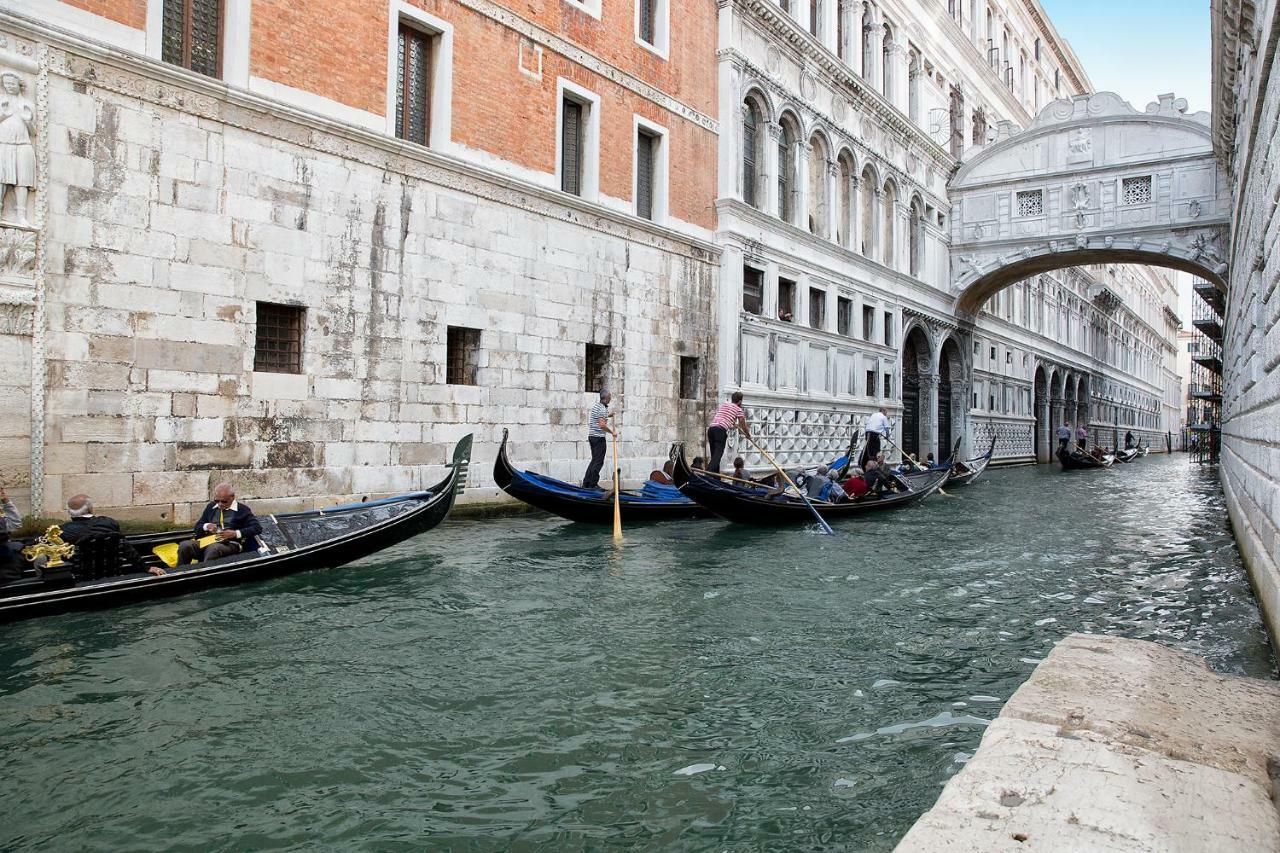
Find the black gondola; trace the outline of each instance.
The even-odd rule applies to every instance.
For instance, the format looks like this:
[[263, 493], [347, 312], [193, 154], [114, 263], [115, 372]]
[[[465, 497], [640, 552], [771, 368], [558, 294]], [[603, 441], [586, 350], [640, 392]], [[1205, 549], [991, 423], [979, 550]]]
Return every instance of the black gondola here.
[[95, 559], [83, 562], [75, 556], [64, 568], [48, 568], [39, 579], [34, 573], [0, 588], [0, 623], [71, 610], [105, 607], [138, 600], [176, 595], [201, 588], [272, 577], [307, 569], [335, 567], [368, 556], [431, 529], [444, 520], [465, 485], [473, 438], [469, 434], [456, 444], [448, 474], [432, 489], [369, 502], [342, 505], [319, 510], [261, 516], [263, 550], [235, 555], [169, 571], [163, 576], [149, 575], [145, 569], [161, 563], [151, 552], [154, 547], [191, 538], [190, 530], [122, 537], [144, 558], [140, 566], [120, 559], [119, 540], [111, 536], [114, 560]]
[[[532, 506], [573, 521], [597, 524], [612, 524], [614, 512], [613, 493], [596, 489], [587, 489], [551, 477], [517, 469], [511, 463], [507, 455], [508, 430], [504, 429], [502, 441], [493, 469], [494, 481], [508, 494]], [[623, 490], [619, 496], [619, 507], [623, 523], [689, 518], [708, 515], [705, 510], [674, 487], [649, 482], [639, 491]]]
[[1132, 448], [1124, 450], [1117, 450], [1113, 451], [1112, 455], [1116, 461], [1127, 463], [1135, 461], [1140, 455], [1140, 451], [1136, 448]]
[[[672, 447], [671, 456], [674, 463], [673, 479], [682, 492], [713, 513], [732, 522], [768, 526], [813, 522], [813, 516], [806, 504], [797, 497], [785, 495], [768, 496], [768, 488], [738, 486], [692, 470], [685, 459], [682, 443]], [[816, 503], [819, 512], [825, 519], [830, 520], [914, 504], [937, 491], [951, 474], [951, 466], [946, 466], [900, 477], [911, 485], [911, 490], [875, 498], [865, 497], [859, 500], [835, 503]]]
[[1064, 470], [1091, 470], [1111, 467], [1113, 460], [1110, 455], [1105, 455], [1099, 460], [1087, 454], [1061, 447], [1057, 452], [1057, 456]]
[[[983, 474], [993, 457], [996, 439], [993, 435], [988, 450], [984, 455], [967, 460], [962, 463], [965, 470], [955, 470], [945, 484], [947, 489], [970, 485]], [[959, 443], [959, 439], [957, 439], [957, 448]]]

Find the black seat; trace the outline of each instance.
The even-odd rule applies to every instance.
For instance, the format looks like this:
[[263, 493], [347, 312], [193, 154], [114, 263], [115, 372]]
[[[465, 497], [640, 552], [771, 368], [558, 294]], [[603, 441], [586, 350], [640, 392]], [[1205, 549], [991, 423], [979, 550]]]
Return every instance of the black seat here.
[[74, 558], [74, 574], [78, 580], [91, 580], [118, 576], [133, 570], [123, 547], [124, 541], [119, 533], [105, 533], [87, 537], [76, 544], [76, 552]]

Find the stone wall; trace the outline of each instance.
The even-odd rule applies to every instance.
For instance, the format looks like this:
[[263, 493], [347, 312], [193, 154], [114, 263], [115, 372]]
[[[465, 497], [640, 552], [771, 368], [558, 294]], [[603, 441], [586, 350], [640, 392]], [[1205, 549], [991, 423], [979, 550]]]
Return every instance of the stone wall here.
[[[185, 518], [216, 480], [231, 480], [242, 495], [273, 507], [366, 494], [406, 490], [429, 484], [460, 435], [478, 434], [472, 485], [485, 485], [503, 426], [513, 429], [512, 457], [533, 468], [574, 479], [586, 450], [584, 348], [588, 342], [613, 347], [608, 377], [627, 437], [628, 476], [643, 476], [676, 436], [700, 433], [703, 400], [715, 397], [713, 316], [716, 252], [689, 238], [375, 134], [340, 127], [160, 65], [15, 28], [7, 37], [40, 61], [49, 101], [38, 117], [40, 141], [48, 150], [48, 219], [40, 236], [46, 257], [42, 323], [47, 339], [43, 509], [52, 513], [75, 491], [92, 493], [100, 507]], [[306, 308], [301, 374], [254, 372], [255, 305], [259, 301]], [[447, 326], [480, 329], [480, 355], [475, 386], [445, 384]], [[679, 399], [680, 355], [697, 356], [704, 367], [697, 400]], [[0, 388], [22, 374], [6, 358]], [[21, 426], [4, 421], [6, 450]]]
[[1221, 473], [1231, 520], [1273, 638], [1280, 638], [1280, 348], [1280, 220], [1274, 200], [1280, 189], [1280, 159], [1273, 143], [1280, 126], [1280, 80], [1263, 60], [1275, 50], [1276, 2], [1255, 3], [1232, 0], [1215, 6], [1213, 20], [1215, 35], [1215, 126], [1219, 155], [1230, 165], [1236, 209], [1225, 323], [1222, 452]]

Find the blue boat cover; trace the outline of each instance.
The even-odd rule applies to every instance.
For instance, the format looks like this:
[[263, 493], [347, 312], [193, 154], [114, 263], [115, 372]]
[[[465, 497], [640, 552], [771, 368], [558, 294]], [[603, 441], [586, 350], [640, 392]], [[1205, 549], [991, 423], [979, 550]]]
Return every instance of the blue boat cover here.
[[[514, 475], [524, 480], [531, 488], [580, 500], [601, 500], [604, 496], [604, 491], [600, 489], [588, 489], [547, 476], [527, 471], [513, 470]], [[646, 481], [639, 494], [625, 491], [620, 495], [620, 502], [636, 504], [653, 503], [669, 503], [692, 504], [692, 500], [684, 496], [676, 487]]]

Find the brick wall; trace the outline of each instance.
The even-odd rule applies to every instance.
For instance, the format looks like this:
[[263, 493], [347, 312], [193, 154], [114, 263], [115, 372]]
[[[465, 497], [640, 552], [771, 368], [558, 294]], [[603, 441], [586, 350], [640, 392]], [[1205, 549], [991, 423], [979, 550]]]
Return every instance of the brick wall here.
[[61, 0], [69, 5], [95, 14], [136, 29], [143, 29], [146, 23], [147, 9], [147, 0]]

